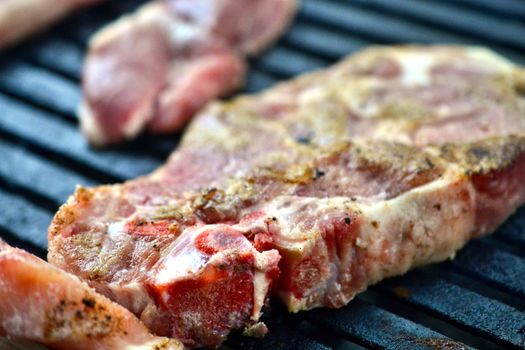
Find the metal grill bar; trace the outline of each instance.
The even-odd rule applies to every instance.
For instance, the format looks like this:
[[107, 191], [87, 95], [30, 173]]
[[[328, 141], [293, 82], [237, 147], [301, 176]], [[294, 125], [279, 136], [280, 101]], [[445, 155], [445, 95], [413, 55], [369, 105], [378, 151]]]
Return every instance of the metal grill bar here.
[[[299, 53], [284, 47], [280, 47], [272, 50], [255, 62], [255, 67], [270, 73], [276, 77], [287, 78], [295, 76], [305, 72], [321, 68], [327, 63], [305, 54]], [[283, 61], [287, 61], [286, 65], [281, 64]]]
[[345, 33], [356, 33], [369, 40], [378, 43], [407, 42], [413, 42], [428, 43], [437, 41], [458, 43], [473, 42], [465, 37], [451, 34], [437, 29], [400, 19], [381, 12], [349, 7], [348, 4], [338, 1], [322, 0], [310, 0], [303, 3], [300, 19], [317, 22], [321, 25], [339, 30]]
[[355, 52], [370, 43], [365, 40], [335, 31], [328, 30], [319, 26], [308, 23], [300, 22], [293, 26], [282, 41], [301, 50], [326, 58], [331, 61], [337, 60], [351, 52]]
[[[47, 35], [36, 43], [25, 44], [20, 50], [24, 58], [71, 79], [76, 81], [80, 78], [84, 55], [82, 48], [77, 46], [72, 43], [55, 36]], [[58, 51], [60, 54], [56, 55]]]
[[522, 345], [523, 338], [520, 332], [525, 326], [525, 319], [522, 313], [511, 307], [440, 279], [436, 279], [434, 275], [421, 273], [417, 271], [406, 277], [388, 281], [378, 287], [382, 290], [387, 291], [403, 299], [409, 303], [423, 308], [450, 322], [458, 325], [476, 333], [483, 334], [493, 341], [500, 342], [505, 346], [513, 345], [517, 346]]
[[[506, 46], [513, 49], [522, 50], [525, 48], [525, 35], [508, 35], [508, 33], [521, 33], [525, 34], [525, 26], [521, 22], [493, 16], [486, 13], [476, 12], [466, 8], [458, 7], [452, 4], [445, 4], [436, 2], [400, 0], [396, 1], [380, 0], [345, 0], [350, 4], [358, 6], [367, 9], [372, 9], [404, 16], [427, 25], [431, 24], [439, 28], [463, 35], [493, 43]], [[498, 27], [498, 31], [493, 29]]]
[[342, 335], [351, 339], [367, 347], [373, 347], [407, 349], [425, 349], [425, 340], [428, 342], [433, 341], [445, 344], [454, 342], [450, 339], [423, 326], [401, 317], [365, 301], [359, 299], [353, 301], [350, 305], [342, 309], [336, 310], [320, 309], [309, 312], [304, 316], [313, 323], [323, 327], [327, 327], [338, 331]]
[[522, 208], [517, 211], [518, 212], [500, 228], [495, 235], [497, 237], [507, 241], [519, 248], [520, 248], [522, 252], [525, 252], [525, 236], [523, 233], [525, 230], [525, 208]]
[[68, 116], [74, 116], [77, 107], [80, 101], [80, 92], [78, 86], [46, 70], [39, 68], [20, 62], [5, 62], [0, 70], [0, 89], [25, 99], [29, 102], [46, 108], [56, 113]]
[[[29, 154], [23, 148], [18, 145], [10, 144], [0, 140], [0, 153], [4, 156], [3, 160], [0, 164], [0, 177], [8, 180], [10, 184], [31, 190], [41, 196], [48, 198], [54, 203], [53, 207], [62, 204], [74, 190], [76, 185], [93, 186], [95, 182], [83, 176], [77, 174], [68, 169], [56, 165], [34, 154]], [[20, 164], [15, 170], [11, 164]], [[60, 181], [49, 181], [49, 179], [60, 179]]]
[[0, 204], [2, 208], [2, 214], [0, 217], [0, 228], [6, 232], [13, 232], [13, 235], [42, 249], [47, 249], [47, 237], [44, 229], [48, 226], [51, 218], [51, 214], [43, 208], [37, 207], [30, 203], [27, 199], [21, 198], [19, 194], [17, 195], [8, 192], [0, 188]]
[[[45, 255], [47, 227], [58, 205], [66, 200], [76, 184], [91, 186], [101, 183], [118, 182], [148, 173], [161, 164], [177, 143], [177, 137], [144, 137], [125, 146], [99, 151], [89, 148], [79, 132], [75, 112], [80, 96], [79, 80], [87, 42], [95, 31], [121, 14], [132, 10], [144, 1], [110, 1], [78, 14], [43, 35], [4, 54], [0, 61], [0, 234], [11, 243], [29, 250], [41, 256]], [[273, 305], [264, 318], [272, 331], [264, 340], [254, 340], [233, 334], [223, 349], [356, 349], [371, 348], [414, 349], [434, 347], [453, 348], [464, 344], [478, 348], [504, 349], [525, 347], [525, 206], [491, 237], [469, 243], [453, 261], [412, 272], [403, 277], [392, 279], [373, 287], [344, 308], [337, 310], [321, 309], [289, 316], [279, 305]], [[481, 44], [488, 45], [518, 62], [525, 62], [525, 3], [514, 0], [420, 0], [416, 1], [358, 0], [303, 0], [298, 19], [280, 42], [265, 55], [252, 61], [246, 91], [255, 92], [300, 73], [331, 64], [343, 56], [368, 45], [407, 42]]]
[[71, 162], [89, 172], [97, 173], [101, 177], [106, 177], [109, 182], [121, 181], [127, 178], [135, 177], [153, 170], [160, 162], [156, 157], [143, 154], [139, 152], [127, 152], [116, 150], [97, 151], [91, 149], [86, 145], [86, 141], [80, 135], [77, 127], [64, 122], [56, 116], [17, 101], [5, 96], [0, 95], [0, 103], [2, 107], [0, 118], [0, 132], [25, 142], [32, 146], [35, 150], [39, 150], [51, 158], [62, 158], [66, 163]]
[[496, 1], [490, 0], [463, 0], [459, 1], [455, 0], [436, 0], [440, 2], [444, 2], [470, 9], [473, 9], [483, 13], [489, 13], [492, 15], [497, 15], [502, 16], [506, 18], [514, 18], [521, 19], [525, 18], [525, 3], [520, 0], [500, 0]]
[[519, 257], [515, 255], [500, 250], [482, 241], [473, 241], [462, 251], [458, 255], [451, 263], [451, 265], [477, 278], [485, 281], [498, 287], [525, 298], [525, 285], [523, 282], [523, 276], [525, 276], [525, 259]]

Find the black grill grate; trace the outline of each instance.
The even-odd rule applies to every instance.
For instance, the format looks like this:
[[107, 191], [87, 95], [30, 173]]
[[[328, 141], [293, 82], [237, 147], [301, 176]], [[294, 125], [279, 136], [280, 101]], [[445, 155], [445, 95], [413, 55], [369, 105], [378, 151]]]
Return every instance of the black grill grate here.
[[[144, 137], [133, 143], [108, 150], [98, 151], [89, 148], [78, 130], [74, 112], [80, 99], [79, 79], [87, 40], [99, 27], [142, 3], [136, 0], [122, 1], [114, 0], [78, 14], [39, 37], [0, 56], [0, 235], [9, 242], [27, 249], [41, 256], [45, 255], [47, 226], [54, 212], [78, 184], [91, 186], [99, 183], [118, 182], [147, 173], [160, 165], [177, 143], [177, 137]], [[371, 288], [346, 307], [339, 310], [319, 309], [290, 316], [278, 305], [273, 305], [264, 317], [272, 332], [263, 340], [248, 339], [235, 334], [226, 342], [225, 349], [347, 349], [378, 348], [401, 349], [438, 348], [455, 349], [464, 346], [495, 349], [525, 348], [525, 207], [491, 236], [471, 243], [453, 261], [417, 270], [399, 278], [391, 279]], [[371, 44], [387, 44], [404, 42], [481, 44], [492, 48], [521, 64], [525, 64], [525, 2], [517, 0], [302, 0], [302, 7], [294, 25], [280, 42], [263, 56], [253, 61], [246, 91], [255, 92], [294, 75], [330, 64], [347, 54]]]

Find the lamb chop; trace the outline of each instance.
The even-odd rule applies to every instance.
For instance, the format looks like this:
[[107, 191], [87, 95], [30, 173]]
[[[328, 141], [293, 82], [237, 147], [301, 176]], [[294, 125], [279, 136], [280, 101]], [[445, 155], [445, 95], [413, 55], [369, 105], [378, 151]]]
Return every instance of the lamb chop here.
[[4, 0], [0, 2], [0, 49], [8, 46], [50, 25], [74, 10], [80, 7], [97, 2], [102, 0], [69, 0], [65, 1], [47, 0]]
[[0, 240], [0, 309], [0, 335], [6, 334], [15, 339], [32, 340], [49, 346], [54, 349], [74, 350], [78, 349], [103, 350], [121, 349], [138, 350], [183, 350], [182, 345], [177, 341], [152, 335], [140, 321], [128, 310], [97, 293], [76, 277], [69, 274], [22, 250], [10, 247], [7, 243]]
[[256, 55], [278, 37], [290, 21], [295, 11], [295, 0], [157, 0], [145, 5], [135, 13], [122, 18], [102, 30], [92, 39], [83, 76], [84, 102], [80, 109], [82, 129], [93, 144], [100, 145], [117, 142], [134, 137], [144, 128], [156, 133], [172, 132], [181, 129], [193, 115], [207, 103], [215, 98], [227, 95], [238, 89], [244, 81], [246, 56]]
[[449, 259], [471, 239], [491, 232], [525, 201], [525, 71], [499, 56], [483, 48], [436, 46], [373, 47], [350, 57], [333, 67], [279, 85], [257, 96], [244, 96], [229, 102], [213, 103], [194, 120], [182, 142], [165, 165], [152, 174], [117, 185], [78, 189], [56, 215], [49, 231], [49, 262], [80, 277], [96, 290], [131, 310], [156, 334], [178, 338], [188, 346], [217, 346], [231, 329], [244, 328], [250, 333], [263, 334], [266, 328], [258, 320], [268, 294], [280, 298], [292, 312], [319, 307], [341, 307], [369, 285], [421, 265]]

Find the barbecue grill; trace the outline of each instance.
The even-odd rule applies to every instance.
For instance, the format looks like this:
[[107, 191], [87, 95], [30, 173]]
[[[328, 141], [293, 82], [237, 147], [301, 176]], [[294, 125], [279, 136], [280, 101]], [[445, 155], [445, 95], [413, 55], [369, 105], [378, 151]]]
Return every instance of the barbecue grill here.
[[[120, 15], [137, 7], [142, 2], [137, 0], [119, 1], [115, 0], [81, 12], [43, 34], [5, 53], [0, 56], [0, 236], [10, 243], [28, 250], [42, 257], [46, 255], [47, 227], [53, 214], [73, 191], [76, 184], [90, 186], [102, 183], [120, 182], [150, 172], [164, 161], [177, 144], [179, 137], [144, 136], [127, 145], [101, 150], [90, 149], [78, 128], [75, 111], [80, 99], [79, 81], [86, 45], [91, 34]], [[391, 279], [372, 287], [340, 310], [321, 309], [290, 315], [276, 302], [271, 305], [263, 318], [271, 332], [261, 341], [232, 334], [223, 349], [362, 349], [366, 348], [411, 349], [427, 348], [450, 349], [476, 348], [497, 349], [525, 348], [525, 208], [521, 208], [494, 235], [471, 242], [451, 261], [416, 270], [402, 277]], [[329, 65], [345, 55], [371, 44], [416, 43], [456, 43], [485, 45], [521, 64], [525, 64], [525, 3], [518, 0], [302, 0], [302, 6], [294, 24], [283, 38], [263, 56], [252, 61], [246, 92], [254, 92], [301, 73]]]

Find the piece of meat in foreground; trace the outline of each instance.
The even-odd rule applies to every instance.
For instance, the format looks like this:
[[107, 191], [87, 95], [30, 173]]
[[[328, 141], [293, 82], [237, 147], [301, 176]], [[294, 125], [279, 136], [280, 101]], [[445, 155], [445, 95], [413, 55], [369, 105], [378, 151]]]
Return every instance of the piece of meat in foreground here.
[[[64, 240], [74, 244], [70, 247], [79, 253], [78, 257], [62, 255], [62, 249], [68, 249], [56, 240], [59, 245], [49, 255], [54, 264], [73, 267], [72, 272], [83, 278], [99, 291], [135, 313], [155, 333], [180, 339], [188, 347], [207, 346], [216, 347], [232, 329], [248, 329], [252, 334], [261, 336], [266, 333], [266, 327], [258, 321], [271, 283], [279, 274], [278, 266], [279, 256], [276, 250], [258, 251], [243, 233], [242, 228], [229, 225], [206, 225], [196, 217], [185, 217], [170, 206], [139, 215], [123, 216], [122, 211], [133, 211], [131, 204], [114, 198], [110, 187], [107, 191], [96, 192], [86, 189], [79, 189], [76, 197], [71, 199], [70, 206], [81, 208], [79, 212], [63, 212], [57, 216], [52, 229], [62, 232]], [[100, 210], [113, 212], [117, 215], [110, 224], [105, 219], [99, 222], [101, 228], [106, 226], [109, 231], [97, 230], [86, 236], [79, 233], [101, 214]], [[84, 254], [93, 254], [93, 262], [84, 261]], [[172, 215], [180, 216], [181, 222], [171, 220]], [[101, 207], [108, 202], [110, 207]]]
[[100, 31], [91, 41], [83, 76], [84, 101], [80, 109], [82, 128], [92, 144], [103, 145], [133, 138], [145, 128], [158, 134], [180, 130], [208, 101], [230, 94], [243, 84], [245, 73], [245, 57], [257, 54], [277, 38], [290, 21], [295, 11], [295, 0], [157, 0], [145, 5], [135, 13], [124, 17]]
[[7, 47], [38, 31], [43, 29], [73, 11], [77, 9], [102, 0], [70, 0], [66, 1], [46, 0], [4, 0], [0, 2], [0, 49]]
[[[257, 321], [267, 293], [279, 297], [291, 311], [343, 306], [366, 287], [387, 277], [401, 274], [414, 267], [451, 258], [468, 240], [491, 232], [525, 201], [525, 103], [522, 93], [525, 83], [523, 70], [491, 52], [480, 48], [408, 46], [365, 50], [328, 69], [297, 78], [255, 96], [247, 96], [209, 106], [192, 123], [181, 144], [165, 165], [150, 175], [118, 185], [78, 190], [57, 214], [49, 231], [49, 260], [86, 281], [98, 291], [129, 308], [154, 331], [162, 335], [176, 335], [189, 346], [218, 344], [231, 328], [247, 327], [251, 331], [265, 331]], [[193, 304], [197, 299], [200, 304], [229, 317], [227, 323]], [[179, 306], [169, 300], [185, 300]], [[207, 290], [224, 290], [222, 295]]]
[[183, 346], [177, 341], [152, 335], [140, 321], [128, 310], [97, 293], [77, 278], [20, 249], [13, 248], [0, 240], [0, 315], [0, 335], [19, 340], [29, 340], [41, 343], [53, 349], [82, 350], [138, 349], [151, 350], [182, 350]]

